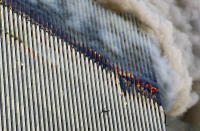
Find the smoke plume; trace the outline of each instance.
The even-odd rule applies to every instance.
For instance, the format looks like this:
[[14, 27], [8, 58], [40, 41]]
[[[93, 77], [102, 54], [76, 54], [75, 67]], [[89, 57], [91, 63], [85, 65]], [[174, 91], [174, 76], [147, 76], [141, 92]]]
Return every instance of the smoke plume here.
[[[123, 0], [125, 1], [117, 0], [96, 0], [104, 5], [108, 5], [112, 8], [117, 10], [124, 11], [131, 13], [135, 15], [152, 30], [151, 32], [158, 44], [157, 45], [160, 49], [160, 57], [159, 55], [159, 51], [153, 51], [154, 53], [160, 59], [154, 60], [157, 73], [158, 77], [163, 87], [167, 93], [165, 96], [166, 103], [167, 105], [168, 113], [172, 115], [180, 115], [193, 105], [198, 101], [198, 95], [194, 92], [192, 92], [192, 81], [200, 79], [200, 55], [199, 51], [200, 47], [199, 41], [200, 31], [200, 0], [176, 0], [178, 1], [170, 0]], [[156, 44], [153, 41], [152, 44]]]
[[[152, 50], [151, 50], [154, 64], [161, 88], [163, 102], [168, 113], [175, 116], [183, 114], [186, 110], [195, 104], [198, 100], [198, 96], [192, 89], [192, 85], [194, 80], [200, 80], [200, 46], [199, 42], [200, 38], [200, 0], [93, 0], [110, 9], [133, 14], [144, 23], [147, 27], [146, 29], [152, 37], [151, 42]], [[85, 23], [83, 22], [88, 22], [88, 26], [93, 25], [89, 23], [94, 20], [89, 20], [92, 16], [83, 14], [86, 13], [90, 14], [87, 9], [88, 8], [87, 3], [85, 6], [83, 1], [89, 1], [87, 0], [78, 0], [74, 1], [67, 0], [72, 3], [67, 6], [68, 11], [77, 17], [68, 18], [67, 26], [71, 27], [78, 32], [85, 31], [81, 26], [77, 26], [73, 27], [75, 21], [77, 25], [81, 25]], [[99, 25], [100, 25], [99, 30], [94, 30], [94, 27], [90, 27], [93, 31], [92, 35], [97, 31], [98, 39], [104, 43], [108, 43], [107, 46], [114, 41], [114, 42], [118, 42], [116, 34], [111, 33], [107, 36], [112, 36], [113, 40], [102, 37], [101, 38], [101, 34], [104, 34], [104, 25], [98, 21], [94, 21]], [[59, 1], [55, 0], [30, 0], [34, 3], [40, 3], [45, 4], [56, 10], [61, 12], [59, 5]], [[85, 10], [81, 12], [82, 14], [77, 14], [76, 2], [80, 2], [81, 6], [83, 6]], [[91, 46], [96, 45], [100, 46], [103, 44], [98, 42], [96, 39], [91, 40]], [[113, 49], [119, 57], [120, 52], [116, 49]], [[107, 20], [109, 25], [113, 20]], [[80, 16], [79, 20], [76, 19]], [[96, 36], [93, 38], [97, 38]]]

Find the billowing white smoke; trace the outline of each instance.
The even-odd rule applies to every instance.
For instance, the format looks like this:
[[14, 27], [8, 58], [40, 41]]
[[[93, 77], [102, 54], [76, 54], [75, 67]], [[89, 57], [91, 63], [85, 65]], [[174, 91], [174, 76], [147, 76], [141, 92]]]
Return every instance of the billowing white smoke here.
[[[129, 12], [133, 14], [141, 20], [148, 27], [146, 31], [149, 31], [152, 36], [152, 52], [154, 64], [160, 83], [163, 88], [161, 89], [163, 94], [164, 104], [169, 114], [176, 116], [180, 115], [193, 105], [198, 101], [198, 95], [192, 91], [192, 84], [193, 80], [200, 80], [200, 46], [199, 42], [200, 38], [200, 0], [137, 0], [93, 0], [104, 5], [109, 8], [125, 12]], [[56, 10], [60, 9], [54, 5], [59, 4], [57, 0], [38, 0], [38, 1], [47, 4]], [[32, 0], [35, 4], [37, 0]], [[86, 15], [79, 15], [84, 17]], [[75, 12], [77, 10], [74, 8]]]
[[[165, 57], [160, 57], [159, 51], [153, 51], [156, 56], [161, 59], [154, 60], [156, 69], [160, 79], [162, 85], [168, 94], [165, 97], [167, 101], [166, 102], [168, 108], [168, 113], [172, 115], [180, 115], [193, 105], [198, 101], [198, 95], [192, 91], [192, 81], [200, 79], [200, 45], [199, 41], [200, 37], [200, 0], [176, 0], [178, 1], [170, 0], [97, 0], [97, 1], [111, 8], [123, 11], [129, 12], [135, 15], [152, 30], [151, 32], [155, 37], [156, 41], [158, 41], [158, 45], [161, 51], [161, 55]], [[155, 42], [152, 42], [153, 45]]]

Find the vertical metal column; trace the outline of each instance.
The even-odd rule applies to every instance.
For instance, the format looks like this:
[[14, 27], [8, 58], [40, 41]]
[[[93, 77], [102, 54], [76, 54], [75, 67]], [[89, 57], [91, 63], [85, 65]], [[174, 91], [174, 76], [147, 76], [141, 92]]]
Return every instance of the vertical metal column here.
[[[114, 130], [130, 131], [134, 130], [139, 131], [147, 130], [148, 131], [166, 131], [165, 126], [165, 117], [163, 108], [150, 98], [140, 93], [133, 87], [129, 94], [125, 95], [120, 86], [120, 82], [118, 74], [105, 68], [76, 49], [71, 47], [69, 43], [54, 35], [49, 31], [29, 18], [26, 14], [19, 12], [14, 12], [9, 8], [0, 4], [0, 25], [1, 29], [0, 46], [0, 126], [1, 131], [16, 131], [21, 130], [25, 131], [66, 130], [75, 130], [116, 131]], [[128, 47], [128, 43], [124, 42], [124, 48]], [[109, 12], [97, 12], [94, 13], [101, 13], [104, 15]], [[148, 70], [146, 66], [144, 70]]]

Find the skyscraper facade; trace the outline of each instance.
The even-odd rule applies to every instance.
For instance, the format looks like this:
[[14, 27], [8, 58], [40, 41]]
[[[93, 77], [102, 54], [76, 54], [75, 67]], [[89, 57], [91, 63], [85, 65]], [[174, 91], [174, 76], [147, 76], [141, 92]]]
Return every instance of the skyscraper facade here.
[[[15, 0], [2, 0], [0, 6], [0, 25], [1, 30], [0, 47], [0, 86], [1, 106], [0, 127], [4, 130], [108, 130], [130, 130], [165, 131], [165, 114], [160, 101], [159, 90], [151, 58], [151, 51], [150, 38], [147, 33], [142, 30], [142, 23], [133, 16], [129, 14], [120, 14], [104, 8], [92, 1], [88, 0], [74, 0], [60, 1], [53, 5], [31, 1]], [[57, 8], [61, 5], [62, 9]]]

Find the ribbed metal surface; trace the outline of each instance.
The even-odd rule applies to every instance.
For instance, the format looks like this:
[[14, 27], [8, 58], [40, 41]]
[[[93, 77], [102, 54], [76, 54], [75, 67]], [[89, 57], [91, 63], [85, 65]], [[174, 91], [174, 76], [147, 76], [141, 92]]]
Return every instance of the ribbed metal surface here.
[[144, 27], [144, 25], [136, 18], [132, 15], [125, 13], [117, 13], [111, 10], [104, 8], [93, 0], [53, 0], [46, 2], [43, 0], [34, 0], [35, 2], [31, 3], [32, 0], [3, 0], [7, 5], [18, 11], [23, 12], [42, 25], [50, 30], [55, 34], [59, 36], [64, 39], [64, 33], [65, 34], [70, 37], [65, 37], [69, 41], [71, 41], [74, 45], [83, 47], [96, 51], [100, 54], [105, 58], [109, 59], [110, 63], [118, 66], [118, 68], [132, 74], [132, 76], [139, 77], [145, 81], [152, 84], [158, 88], [156, 77], [152, 62], [152, 58], [151, 54], [152, 49], [149, 35], [139, 27]]
[[82, 130], [86, 131], [90, 130], [95, 131], [134, 131], [165, 131], [164, 114], [162, 107], [152, 100], [139, 93], [133, 87], [128, 96], [123, 94], [125, 93], [121, 90], [119, 77], [113, 72], [107, 70], [70, 46], [70, 45], [61, 39], [53, 35], [47, 30], [40, 28], [40, 26], [31, 22], [25, 14], [17, 14], [7, 7], [0, 5], [1, 38], [0, 45], [0, 101], [1, 99], [0, 108], [1, 112], [0, 117], [0, 128], [3, 131], [35, 131], [51, 131], [70, 130], [77, 131]]

